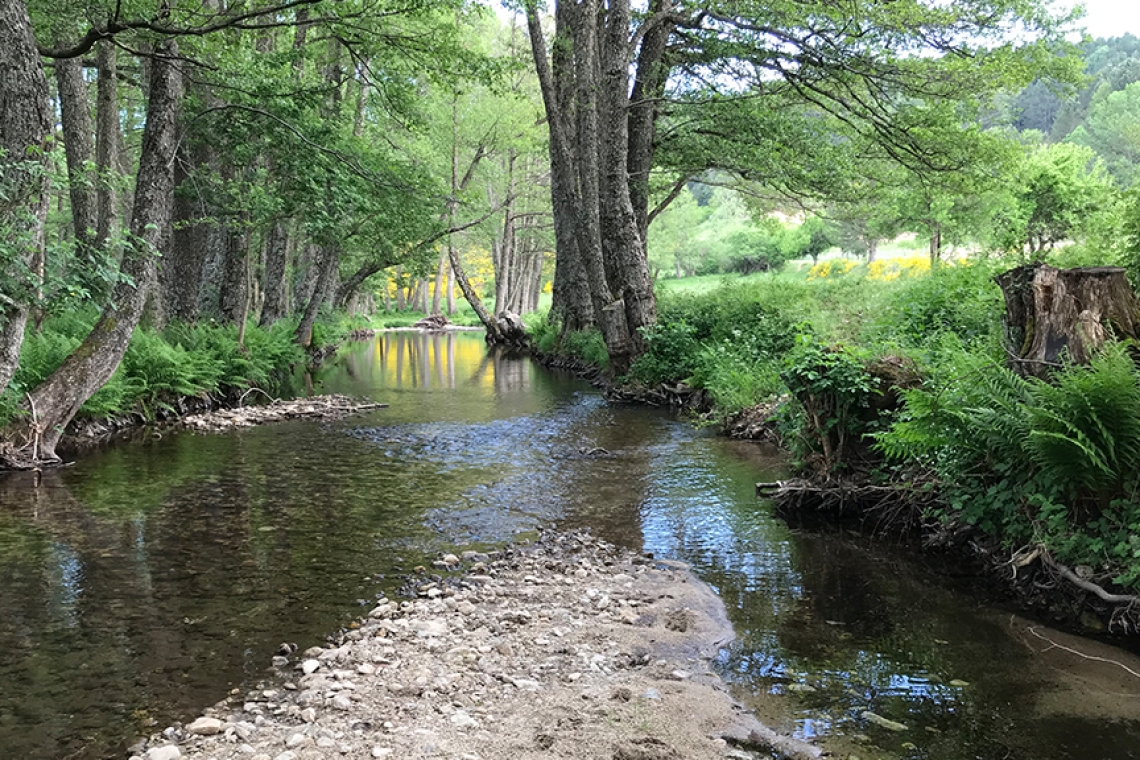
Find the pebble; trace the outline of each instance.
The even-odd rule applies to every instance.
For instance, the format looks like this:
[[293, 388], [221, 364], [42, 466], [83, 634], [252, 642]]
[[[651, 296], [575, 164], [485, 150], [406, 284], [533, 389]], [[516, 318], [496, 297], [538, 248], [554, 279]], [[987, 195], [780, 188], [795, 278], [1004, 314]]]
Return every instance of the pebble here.
[[479, 723], [471, 715], [464, 711], [460, 710], [451, 715], [449, 719], [451, 724], [461, 729], [478, 727]]
[[909, 730], [906, 725], [886, 718], [870, 711], [864, 711], [860, 716], [869, 722], [891, 731], [898, 732], [903, 732]]
[[209, 717], [201, 717], [190, 723], [186, 728], [187, 732], [197, 735], [214, 735], [222, 732], [224, 725], [223, 721]]
[[149, 749], [146, 754], [146, 760], [176, 760], [182, 757], [180, 749], [175, 745], [166, 745], [161, 747], [154, 747]]
[[[229, 701], [185, 728], [184, 735], [205, 736], [225, 732], [222, 743], [194, 739], [161, 755], [147, 754], [138, 760], [278, 760], [326, 760], [368, 757], [392, 760], [428, 755], [473, 760], [499, 735], [516, 727], [513, 710], [545, 707], [572, 695], [584, 712], [607, 717], [607, 727], [622, 726], [629, 714], [651, 708], [638, 699], [663, 700], [662, 691], [678, 696], [652, 706], [655, 713], [682, 706], [691, 690], [667, 683], [708, 676], [698, 661], [636, 647], [639, 634], [619, 623], [660, 628], [670, 606], [684, 603], [640, 587], [641, 581], [668, 582], [656, 568], [631, 565], [595, 539], [587, 539], [584, 555], [536, 554], [511, 549], [488, 556], [475, 553], [437, 555], [437, 563], [458, 570], [461, 565], [478, 574], [444, 582], [430, 576], [416, 578], [406, 589], [419, 596], [398, 603], [379, 596], [368, 615], [350, 625], [337, 644], [288, 651], [297, 654], [295, 682], [283, 688], [271, 682], [232, 694]], [[574, 719], [558, 741], [570, 748], [582, 719]], [[708, 756], [725, 757], [727, 744]], [[653, 642], [652, 630], [643, 637]]]

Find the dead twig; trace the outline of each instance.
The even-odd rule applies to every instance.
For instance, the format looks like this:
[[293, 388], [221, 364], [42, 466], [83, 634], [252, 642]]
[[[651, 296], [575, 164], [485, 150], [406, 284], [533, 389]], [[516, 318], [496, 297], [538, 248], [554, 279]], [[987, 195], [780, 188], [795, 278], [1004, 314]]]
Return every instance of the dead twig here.
[[1030, 626], [1027, 630], [1033, 636], [1049, 644], [1049, 646], [1037, 652], [1039, 655], [1054, 649], [1059, 649], [1089, 661], [1094, 661], [1117, 666], [1134, 677], [1140, 678], [1140, 673], [1117, 660], [1086, 654], [1075, 649], [1061, 644], [1051, 639], [1038, 631], [1036, 626]]

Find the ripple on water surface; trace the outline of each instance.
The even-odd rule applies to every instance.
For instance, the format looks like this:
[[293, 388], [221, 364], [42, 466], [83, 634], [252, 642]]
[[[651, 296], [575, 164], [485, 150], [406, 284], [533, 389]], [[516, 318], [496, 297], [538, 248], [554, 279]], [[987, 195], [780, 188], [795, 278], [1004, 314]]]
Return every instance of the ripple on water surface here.
[[[46, 478], [38, 490], [22, 477], [0, 478], [0, 760], [121, 757], [121, 747], [157, 726], [192, 716], [235, 685], [261, 678], [274, 648], [283, 641], [310, 645], [355, 616], [399, 575], [459, 542], [495, 543], [544, 525], [587, 526], [607, 539], [688, 561], [721, 593], [740, 635], [717, 663], [739, 693], [773, 723], [806, 736], [826, 736], [843, 753], [872, 758], [1055, 760], [1139, 756], [1140, 681], [1114, 664], [1076, 657], [1049, 642], [1140, 669], [1126, 652], [1030, 625], [945, 587], [899, 551], [849, 536], [793, 532], [753, 498], [754, 482], [779, 477], [780, 458], [756, 446], [725, 441], [655, 411], [607, 406], [586, 384], [513, 357], [486, 353], [480, 335], [389, 333], [354, 347], [309, 380], [316, 391], [368, 396], [392, 406], [339, 423], [294, 422], [216, 435], [175, 434], [141, 443], [112, 446]], [[906, 732], [893, 733], [867, 714], [906, 725]]]

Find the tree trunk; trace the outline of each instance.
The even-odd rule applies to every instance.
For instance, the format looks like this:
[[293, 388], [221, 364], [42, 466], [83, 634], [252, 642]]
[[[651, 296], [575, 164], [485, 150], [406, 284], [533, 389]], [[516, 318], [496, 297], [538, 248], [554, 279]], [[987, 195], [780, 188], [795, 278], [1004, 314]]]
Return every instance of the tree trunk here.
[[320, 260], [320, 249], [315, 244], [308, 242], [301, 247], [297, 265], [294, 269], [294, 277], [296, 284], [294, 290], [294, 312], [304, 312], [311, 299], [319, 276]]
[[498, 343], [502, 341], [503, 336], [496, 321], [486, 309], [481, 299], [470, 284], [455, 247], [449, 242], [447, 248], [452, 271], [459, 286], [465, 298], [474, 310], [486, 329], [486, 338], [488, 343]]
[[942, 228], [940, 223], [935, 222], [930, 225], [931, 235], [929, 249], [931, 269], [936, 268], [939, 264], [941, 260], [942, 240]]
[[295, 341], [305, 348], [310, 348], [312, 340], [312, 331], [321, 306], [325, 299], [326, 294], [331, 287], [339, 261], [339, 249], [333, 245], [320, 246], [318, 259], [314, 264], [318, 271], [316, 283], [310, 296], [301, 320], [295, 333]]
[[[659, 112], [657, 105], [664, 96], [669, 69], [665, 61], [666, 46], [674, 28], [672, 21], [659, 21], [643, 37], [638, 55], [635, 79], [629, 101], [628, 136], [628, 156], [627, 160], [629, 190], [640, 239], [646, 242], [649, 223], [649, 175], [653, 165], [656, 120]], [[653, 0], [649, 15], [666, 17], [674, 11], [673, 0]]]
[[175, 41], [167, 40], [157, 44], [151, 72], [146, 124], [144, 130], [129, 243], [125, 245], [121, 271], [124, 276], [113, 292], [111, 301], [88, 336], [46, 380], [31, 393], [25, 408], [28, 415], [15, 425], [12, 448], [4, 458], [16, 464], [58, 461], [55, 449], [64, 429], [85, 401], [107, 382], [119, 365], [141, 316], [156, 275], [157, 254], [163, 233], [169, 225], [173, 195], [173, 168], [176, 140], [176, 111], [181, 92], [181, 74]]
[[286, 284], [285, 279], [288, 249], [288, 229], [285, 220], [276, 220], [266, 234], [265, 253], [264, 288], [265, 298], [259, 323], [263, 327], [268, 327], [287, 314]]
[[1110, 336], [1122, 340], [1136, 340], [1140, 335], [1140, 305], [1128, 282], [1125, 269], [1114, 267], [1080, 268], [1061, 270], [1040, 262], [1011, 269], [995, 278], [1005, 297], [1006, 311], [1003, 320], [1009, 366], [1021, 375], [1047, 378], [1067, 360], [1077, 364], [1087, 364]]
[[248, 288], [248, 230], [243, 226], [224, 230], [226, 240], [219, 294], [219, 309], [222, 321], [237, 325], [244, 314], [249, 295]]
[[31, 301], [39, 285], [27, 273], [34, 270], [44, 255], [44, 229], [49, 206], [48, 140], [52, 122], [48, 87], [27, 10], [22, 0], [0, 0], [0, 189], [5, 200], [0, 205], [0, 228], [4, 229], [3, 245], [10, 250], [0, 260], [0, 393], [7, 387], [16, 369]]
[[60, 114], [65, 150], [74, 233], [78, 260], [85, 264], [89, 263], [97, 225], [96, 204], [92, 179], [89, 173], [88, 162], [92, 161], [94, 152], [93, 139], [94, 132], [89, 110], [87, 90], [82, 71], [82, 59], [76, 58], [55, 60], [54, 68], [60, 104]]
[[96, 44], [98, 69], [97, 98], [96, 166], [98, 172], [96, 197], [97, 221], [96, 244], [104, 250], [118, 227], [119, 215], [117, 181], [119, 174], [119, 147], [121, 143], [119, 108], [117, 93], [117, 61], [116, 50], [111, 40], [103, 40]]
[[446, 308], [448, 316], [454, 315], [456, 309], [456, 303], [454, 289], [454, 280], [453, 271], [448, 259], [445, 285], [446, 293]]
[[437, 315], [441, 314], [441, 304], [443, 284], [448, 263], [448, 259], [446, 250], [441, 250], [436, 272], [434, 283], [434, 288], [430, 314]]
[[574, 84], [572, 53], [573, 47], [570, 32], [572, 11], [570, 3], [556, 3], [556, 30], [551, 59], [547, 59], [544, 39], [535, 4], [526, 3], [528, 32], [550, 130], [549, 151], [551, 167], [551, 192], [556, 248], [555, 271], [551, 312], [561, 321], [563, 333], [589, 329], [595, 325], [595, 316], [590, 295], [590, 288], [577, 239], [577, 181], [574, 166], [575, 141], [571, 115], [573, 110]]
[[[585, 0], [581, 3], [558, 2], [556, 6], [556, 33], [553, 68], [546, 60], [545, 44], [533, 2], [527, 5], [528, 27], [550, 133], [552, 199], [560, 260], [565, 242], [558, 232], [573, 229], [577, 256], [584, 271], [594, 319], [602, 331], [614, 373], [623, 374], [645, 347], [639, 329], [656, 320], [656, 305], [640, 227], [647, 223], [648, 209], [635, 213], [630, 186], [630, 165], [647, 176], [652, 149], [653, 98], [643, 97], [631, 106], [629, 93], [631, 8], [627, 0], [611, 0], [604, 7], [596, 0]], [[664, 54], [656, 39], [640, 47], [646, 68], [639, 72], [642, 94], [659, 87], [666, 71], [654, 67], [653, 56]], [[557, 269], [555, 301], [561, 308], [576, 289], [559, 282], [564, 269]], [[636, 156], [631, 156], [630, 112], [637, 112]], [[577, 121], [573, 129], [569, 125], [571, 111]]]

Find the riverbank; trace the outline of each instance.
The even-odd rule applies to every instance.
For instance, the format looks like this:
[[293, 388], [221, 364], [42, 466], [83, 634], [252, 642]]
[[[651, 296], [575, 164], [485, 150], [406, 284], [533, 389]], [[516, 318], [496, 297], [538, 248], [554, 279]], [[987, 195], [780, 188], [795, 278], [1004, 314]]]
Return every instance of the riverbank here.
[[411, 600], [381, 599], [368, 616], [352, 624], [329, 645], [296, 652], [287, 644], [273, 661], [278, 680], [234, 693], [188, 724], [169, 728], [134, 747], [133, 759], [305, 760], [323, 757], [390, 758], [434, 757], [491, 760], [550, 757], [630, 760], [757, 758], [746, 749], [775, 748], [792, 758], [820, 758], [821, 749], [774, 733], [757, 722], [729, 694], [710, 663], [734, 635], [721, 600], [680, 562], [655, 561], [581, 533], [550, 533], [532, 545], [517, 545], [487, 554], [443, 555], [432, 574], [424, 567], [403, 586]]

